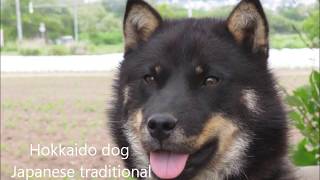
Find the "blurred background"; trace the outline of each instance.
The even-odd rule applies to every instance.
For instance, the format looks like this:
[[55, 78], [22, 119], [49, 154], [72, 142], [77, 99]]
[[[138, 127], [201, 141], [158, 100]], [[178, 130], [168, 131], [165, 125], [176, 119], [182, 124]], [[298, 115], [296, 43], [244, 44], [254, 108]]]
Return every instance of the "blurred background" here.
[[[100, 148], [112, 142], [107, 127], [106, 109], [110, 108], [112, 97], [112, 84], [119, 64], [123, 59], [122, 21], [126, 0], [0, 0], [1, 4], [0, 34], [1, 56], [1, 179], [10, 179], [14, 166], [21, 168], [78, 168], [82, 165], [87, 168], [102, 168], [106, 165], [117, 165], [122, 163], [118, 158], [99, 155], [92, 157], [29, 157], [29, 151], [30, 144], [39, 144], [48, 145], [52, 143], [73, 146], [87, 144]], [[319, 63], [319, 0], [261, 0], [268, 18], [270, 26], [270, 40], [271, 46], [269, 62], [269, 67], [278, 82], [279, 91], [287, 108], [290, 125], [290, 155], [292, 162], [298, 167], [298, 175], [307, 180], [319, 179], [320, 148], [319, 141], [320, 84]], [[166, 18], [180, 18], [191, 17], [195, 18], [208, 17], [226, 18], [238, 0], [147, 0]]]
[[[126, 0], [1, 0], [1, 54], [39, 55], [98, 54], [113, 53], [122, 51], [122, 17]], [[287, 48], [312, 48], [319, 47], [319, 2], [315, 0], [262, 0], [265, 10], [270, 21], [271, 43], [271, 47], [276, 49]], [[149, 2], [154, 5], [165, 18], [202, 17], [226, 17], [238, 0], [150, 0]]]

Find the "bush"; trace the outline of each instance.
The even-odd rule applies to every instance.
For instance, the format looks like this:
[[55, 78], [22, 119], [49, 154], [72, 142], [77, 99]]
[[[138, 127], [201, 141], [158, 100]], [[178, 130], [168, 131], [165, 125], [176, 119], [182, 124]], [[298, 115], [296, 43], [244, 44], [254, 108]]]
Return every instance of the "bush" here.
[[81, 32], [93, 33], [106, 32], [110, 32], [118, 30], [121, 31], [122, 24], [122, 20], [109, 11], [107, 11], [102, 7], [100, 3], [96, 3], [89, 6], [83, 6], [79, 7], [79, 27], [81, 30]]
[[115, 53], [119, 53], [123, 52], [124, 46], [123, 44], [107, 45], [97, 45], [99, 46], [93, 45], [92, 44], [88, 46], [88, 52], [91, 54], [102, 54]]
[[301, 24], [302, 23], [285, 17], [268, 10], [266, 12], [267, 15], [270, 28], [270, 33], [283, 33], [281, 34], [295, 33], [293, 26], [300, 28]]
[[123, 39], [122, 32], [120, 31], [116, 32], [115, 30], [114, 32], [104, 33], [104, 35], [102, 37], [103, 43], [106, 44], [117, 44], [121, 43]]
[[288, 35], [280, 34], [275, 34], [270, 36], [270, 42], [271, 48], [279, 49], [286, 48], [304, 48], [308, 47], [306, 45], [301, 39], [298, 34], [286, 34]]
[[67, 55], [71, 54], [70, 49], [64, 46], [60, 45], [55, 45], [50, 47], [49, 47], [48, 51], [48, 55]]
[[184, 18], [188, 16], [188, 12], [185, 8], [177, 6], [165, 4], [160, 4], [156, 6], [156, 8], [161, 15], [162, 17], [167, 18], [173, 19]]
[[102, 33], [103, 32], [91, 34], [88, 35], [90, 41], [96, 45], [104, 45], [111, 44], [109, 45], [118, 44], [122, 43], [123, 38], [122, 36], [122, 32], [120, 31], [112, 31], [114, 32], [110, 32]]
[[42, 53], [40, 49], [38, 48], [20, 48], [18, 51], [18, 52], [20, 55], [29, 56], [34, 56], [41, 55]]
[[293, 93], [293, 95], [287, 95], [286, 100], [292, 111], [289, 114], [290, 119], [292, 120], [297, 129], [299, 129], [301, 133], [304, 137], [303, 139], [294, 150], [293, 155], [293, 160], [296, 165], [313, 165], [320, 164], [320, 144], [319, 140], [320, 120], [320, 71], [313, 71], [309, 78], [309, 85], [296, 89]]
[[88, 46], [84, 43], [75, 43], [77, 44], [72, 44], [70, 47], [70, 53], [74, 55], [83, 55], [88, 53]]
[[318, 9], [314, 11], [313, 10], [310, 15], [303, 23], [303, 29], [307, 36], [311, 42], [312, 43], [312, 47], [320, 47], [320, 10]]
[[18, 50], [17, 44], [14, 42], [7, 42], [3, 45], [5, 46], [1, 48], [1, 52], [17, 52]]

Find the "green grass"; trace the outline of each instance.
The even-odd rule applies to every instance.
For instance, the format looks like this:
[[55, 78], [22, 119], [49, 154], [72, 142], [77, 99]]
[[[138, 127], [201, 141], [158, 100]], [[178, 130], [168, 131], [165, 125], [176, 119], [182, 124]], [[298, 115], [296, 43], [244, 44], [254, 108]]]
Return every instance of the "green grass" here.
[[9, 119], [4, 122], [5, 126], [5, 128], [10, 129], [15, 129], [17, 127], [17, 123], [19, 123], [16, 121], [20, 121], [18, 119], [16, 120], [15, 118], [11, 118]]
[[1, 48], [1, 54], [4, 53], [9, 54], [13, 54], [17, 52], [18, 50], [16, 42], [6, 42], [4, 45], [6, 46], [2, 47]]
[[103, 54], [114, 53], [118, 53], [123, 52], [124, 46], [122, 43], [121, 44], [105, 45], [101, 45], [97, 46], [95, 45], [91, 45], [89, 46], [89, 50], [90, 54]]
[[7, 144], [3, 143], [1, 143], [0, 146], [0, 150], [2, 151], [6, 151], [8, 148]]
[[270, 42], [271, 48], [277, 49], [288, 48], [305, 48], [307, 47], [297, 34], [275, 34], [270, 36]]
[[4, 55], [20, 55], [29, 56], [50, 55], [89, 55], [100, 54], [119, 53], [123, 52], [123, 47], [124, 47], [123, 43], [115, 44], [110, 44], [98, 45], [82, 43], [76, 44], [71, 46], [55, 45], [36, 45], [32, 47], [30, 47], [26, 45], [24, 45], [28, 43], [23, 43], [23, 44], [19, 46], [15, 43], [14, 42], [10, 42], [6, 44], [4, 48], [1, 48], [1, 54]]
[[10, 110], [16, 110], [20, 109], [26, 112], [32, 111], [48, 113], [49, 112], [55, 111], [56, 112], [63, 112], [64, 102], [65, 101], [60, 100], [56, 100], [49, 102], [43, 102], [41, 103], [35, 102], [31, 100], [19, 101], [21, 102], [10, 100], [9, 99], [4, 101], [1, 104], [3, 109]]

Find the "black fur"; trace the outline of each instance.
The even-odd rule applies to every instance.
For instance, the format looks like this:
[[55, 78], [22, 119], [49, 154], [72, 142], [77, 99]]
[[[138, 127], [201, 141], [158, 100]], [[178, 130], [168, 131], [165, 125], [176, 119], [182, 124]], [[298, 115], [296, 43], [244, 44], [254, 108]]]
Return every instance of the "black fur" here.
[[[221, 20], [210, 18], [203, 19], [161, 20], [161, 24], [147, 42], [140, 42], [137, 47], [126, 52], [120, 67], [118, 77], [114, 85], [115, 98], [111, 112], [109, 125], [116, 143], [119, 147], [129, 146], [133, 155], [132, 147], [124, 130], [124, 125], [132, 113], [139, 108], [143, 109], [144, 119], [141, 126], [145, 125], [147, 117], [155, 113], [172, 112], [176, 118], [181, 120], [179, 126], [184, 129], [187, 137], [195, 136], [201, 130], [212, 113], [222, 113], [227, 117], [244, 132], [249, 135], [250, 141], [241, 174], [230, 175], [223, 179], [278, 180], [285, 180], [294, 179], [290, 166], [287, 160], [287, 133], [288, 127], [285, 113], [275, 87], [275, 82], [267, 66], [267, 54], [256, 52], [251, 52], [246, 45], [237, 43], [227, 27], [227, 20]], [[208, 160], [195, 155], [187, 164], [187, 170], [177, 179], [189, 179], [197, 175], [201, 168], [207, 165]], [[254, 90], [259, 98], [257, 104], [258, 113], [253, 112], [241, 102], [241, 91], [247, 89]], [[219, 82], [213, 87], [207, 87], [202, 84], [207, 76], [217, 78]], [[176, 145], [172, 147], [169, 142], [165, 150], [196, 153], [192, 150], [183, 148]], [[259, 12], [265, 20], [264, 24], [268, 27], [260, 2], [256, 0], [243, 0], [256, 4]], [[127, 6], [127, 12], [137, 3], [147, 5], [141, 0], [129, 0]], [[128, 168], [135, 168], [134, 157], [130, 156], [125, 162]], [[155, 82], [147, 85], [144, 78], [147, 74], [155, 77]], [[194, 69], [197, 65], [201, 65], [205, 71], [200, 75], [195, 75]], [[157, 150], [157, 145], [144, 143], [146, 151]], [[129, 86], [128, 101], [124, 103], [125, 95], [123, 90]], [[152, 68], [157, 65], [161, 66], [161, 73], [157, 74]], [[207, 150], [210, 156], [214, 156], [215, 148]], [[150, 9], [157, 17], [161, 18], [151, 7]]]

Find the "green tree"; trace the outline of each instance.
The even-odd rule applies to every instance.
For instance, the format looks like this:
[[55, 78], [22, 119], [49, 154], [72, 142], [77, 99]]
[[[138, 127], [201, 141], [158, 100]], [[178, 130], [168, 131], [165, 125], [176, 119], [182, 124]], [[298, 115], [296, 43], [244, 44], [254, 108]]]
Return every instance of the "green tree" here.
[[98, 32], [105, 32], [120, 31], [121, 29], [121, 20], [112, 13], [108, 13], [101, 5], [102, 4], [92, 4], [94, 5], [86, 6], [81, 6], [79, 9], [79, 14], [78, 12], [79, 20], [79, 25], [81, 32], [95, 33]]
[[[320, 17], [319, 19], [320, 13], [318, 12], [320, 12], [318, 8], [317, 8], [311, 12], [309, 16], [303, 23], [303, 29], [306, 35], [311, 42], [312, 43], [312, 47], [319, 47], [320, 45]], [[318, 7], [320, 6], [318, 5], [317, 5]]]
[[[23, 32], [25, 38], [33, 38], [39, 36], [39, 24], [43, 22], [46, 26], [46, 31], [48, 39], [55, 39], [61, 36], [66, 35], [71, 35], [73, 31], [72, 16], [71, 12], [68, 8], [54, 7], [56, 1], [52, 0], [44, 1], [46, 0], [40, 0], [36, 1], [35, 7], [42, 4], [49, 4], [53, 6], [51, 6], [40, 8], [35, 8], [33, 14], [29, 14], [29, 0], [20, 0], [21, 16], [22, 20]], [[16, 31], [16, 16], [15, 1], [11, 0], [4, 0], [1, 15], [1, 26], [4, 30], [5, 36], [5, 40], [15, 40], [17, 36]]]
[[297, 21], [303, 21], [309, 15], [306, 13], [310, 8], [311, 7], [304, 5], [301, 5], [297, 6], [280, 6], [277, 10], [278, 14], [289, 19]]
[[126, 0], [104, 0], [103, 2], [103, 6], [106, 10], [107, 12], [111, 12], [115, 14], [115, 16], [120, 17], [122, 17], [125, 10]]
[[91, 4], [90, 6], [83, 6], [79, 8], [79, 19], [80, 35], [80, 39], [84, 41], [88, 41], [95, 44], [99, 45], [104, 44], [118, 44], [122, 42], [122, 27], [120, 18], [113, 13], [105, 11], [107, 10], [99, 3], [95, 4]]

